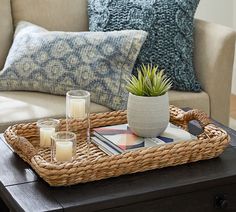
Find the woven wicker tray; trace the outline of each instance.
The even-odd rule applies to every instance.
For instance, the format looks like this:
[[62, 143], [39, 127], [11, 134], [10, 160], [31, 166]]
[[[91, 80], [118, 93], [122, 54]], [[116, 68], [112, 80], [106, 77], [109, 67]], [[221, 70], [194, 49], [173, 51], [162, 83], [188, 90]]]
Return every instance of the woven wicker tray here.
[[[229, 143], [230, 138], [226, 132], [212, 124], [205, 114], [197, 110], [193, 110], [186, 112], [174, 106], [170, 106], [170, 110], [171, 122], [187, 130], [189, 120], [198, 120], [204, 131], [201, 135], [199, 135], [197, 140], [181, 142], [171, 144], [161, 145], [155, 147], [145, 148], [117, 155], [111, 156], [107, 155], [94, 145], [90, 143], [90, 153], [88, 156], [86, 141], [85, 137], [86, 133], [83, 122], [73, 122], [80, 126], [81, 130], [77, 135], [77, 148], [75, 160], [71, 162], [51, 162], [50, 148], [39, 148], [39, 138], [36, 123], [20, 124], [9, 127], [4, 134], [6, 140], [18, 155], [24, 160], [48, 183], [52, 186], [65, 186], [92, 181], [133, 173], [170, 166], [173, 166], [201, 160], [213, 158], [218, 156], [222, 153]], [[127, 123], [125, 110], [107, 113], [95, 114], [91, 114], [91, 128], [103, 126]], [[65, 130], [66, 126], [66, 121], [61, 119], [60, 130]]]

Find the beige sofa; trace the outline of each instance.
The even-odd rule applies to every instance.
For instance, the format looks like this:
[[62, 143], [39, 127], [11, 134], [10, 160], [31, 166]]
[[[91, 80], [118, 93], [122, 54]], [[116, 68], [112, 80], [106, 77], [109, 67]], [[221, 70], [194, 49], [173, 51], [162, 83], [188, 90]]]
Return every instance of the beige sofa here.
[[[215, 119], [225, 124], [228, 124], [229, 108], [229, 98], [231, 86], [232, 70], [235, 46], [235, 33], [232, 29], [196, 19], [194, 60], [195, 68], [203, 89], [201, 93], [194, 93], [174, 91], [169, 91], [170, 101], [171, 103], [180, 107], [189, 107], [201, 109], [210, 115]], [[0, 0], [0, 69], [2, 69], [13, 39], [14, 27], [18, 21], [25, 20], [42, 26], [50, 30], [67, 31], [88, 31], [87, 0]], [[0, 132], [4, 131], [8, 126], [16, 123], [32, 121], [45, 117], [65, 117], [65, 97], [33, 92], [17, 92], [0, 92]], [[108, 111], [108, 108], [92, 103], [91, 112], [99, 112]]]

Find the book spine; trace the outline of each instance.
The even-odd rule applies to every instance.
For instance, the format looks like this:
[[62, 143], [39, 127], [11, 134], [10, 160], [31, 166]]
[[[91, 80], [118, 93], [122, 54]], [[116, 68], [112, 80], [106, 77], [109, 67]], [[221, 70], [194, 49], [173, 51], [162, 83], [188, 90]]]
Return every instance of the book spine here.
[[121, 153], [117, 151], [111, 147], [106, 144], [98, 138], [96, 137], [91, 137], [92, 142], [96, 145], [103, 151], [109, 155], [116, 155]]
[[120, 153], [123, 153], [125, 151], [121, 149], [121, 148], [114, 144], [110, 141], [98, 133], [96, 132], [92, 133], [103, 142], [111, 147]]

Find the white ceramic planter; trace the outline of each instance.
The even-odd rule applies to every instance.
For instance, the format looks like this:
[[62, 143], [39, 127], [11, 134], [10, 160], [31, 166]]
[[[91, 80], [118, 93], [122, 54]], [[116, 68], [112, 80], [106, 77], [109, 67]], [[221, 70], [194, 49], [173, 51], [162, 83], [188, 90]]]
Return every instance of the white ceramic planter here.
[[161, 134], [166, 128], [169, 122], [169, 101], [168, 92], [164, 95], [155, 97], [149, 97], [137, 96], [130, 93], [129, 94], [127, 109], [127, 114], [128, 124], [132, 131], [139, 136], [144, 137], [155, 137]]

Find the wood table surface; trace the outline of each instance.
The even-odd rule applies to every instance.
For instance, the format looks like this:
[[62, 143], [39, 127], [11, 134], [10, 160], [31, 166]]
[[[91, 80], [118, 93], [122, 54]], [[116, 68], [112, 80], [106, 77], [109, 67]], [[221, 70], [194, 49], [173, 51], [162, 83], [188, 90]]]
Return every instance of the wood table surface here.
[[[236, 185], [236, 148], [230, 145], [221, 156], [217, 158], [173, 167], [169, 167], [135, 174], [128, 175], [67, 187], [51, 187], [45, 182], [17, 155], [16, 155], [5, 141], [2, 134], [0, 137], [0, 211], [7, 211], [5, 204], [12, 211], [109, 211], [157, 211], [157, 205], [161, 208], [167, 208], [159, 211], [193, 211], [193, 206], [188, 206], [184, 200], [192, 193], [193, 198], [207, 198], [202, 191], [208, 190], [214, 194], [216, 186], [219, 190], [223, 185], [225, 191], [231, 191], [232, 185]], [[236, 133], [235, 131], [220, 124], [216, 123], [227, 131], [230, 135], [232, 144], [236, 146]], [[197, 134], [199, 130], [194, 123], [190, 126], [191, 132]], [[236, 206], [228, 204], [232, 210], [236, 212]], [[178, 201], [174, 206], [171, 202], [175, 203], [175, 196], [179, 196]], [[194, 209], [198, 210], [198, 203], [194, 200], [196, 204]], [[236, 192], [234, 197], [230, 201], [236, 201]], [[159, 201], [166, 198], [169, 201]]]

